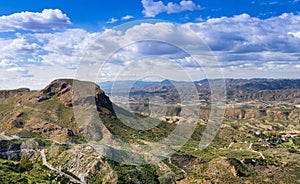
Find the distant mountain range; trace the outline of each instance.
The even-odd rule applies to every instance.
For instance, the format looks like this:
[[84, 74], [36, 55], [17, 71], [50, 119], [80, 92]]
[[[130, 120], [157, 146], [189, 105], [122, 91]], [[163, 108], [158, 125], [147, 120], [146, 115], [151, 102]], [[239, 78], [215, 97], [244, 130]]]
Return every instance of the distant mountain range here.
[[[209, 81], [224, 80], [228, 88], [246, 89], [255, 90], [270, 90], [293, 89], [300, 89], [300, 79], [276, 79], [258, 78], [255, 78], [251, 79], [206, 79], [198, 81], [194, 81], [195, 84], [200, 84], [204, 86], [208, 87], [209, 83]], [[191, 83], [189, 82], [181, 81], [167, 80], [168, 79], [161, 81], [139, 81], [141, 80], [136, 81], [132, 80], [116, 81], [111, 81], [101, 82], [97, 83], [101, 86], [101, 90], [102, 89], [108, 93], [110, 92], [112, 88], [121, 89], [132, 88], [151, 87], [165, 85], [178, 85], [187, 83]]]
[[[255, 79], [224, 79], [225, 85], [226, 83], [227, 98], [229, 102], [236, 101], [246, 101], [257, 100], [273, 102], [280, 101], [287, 101], [290, 103], [300, 103], [300, 79], [272, 79], [259, 78]], [[144, 95], [151, 93], [161, 94], [168, 93], [173, 90], [179, 86], [190, 86], [191, 82], [177, 81], [165, 80], [160, 82], [146, 81], [112, 81], [100, 83], [99, 84], [104, 91], [110, 96], [113, 88], [114, 96], [128, 96], [128, 91], [130, 91], [130, 96]], [[211, 79], [213, 80], [203, 79], [205, 80], [196, 81], [192, 82], [197, 89], [198, 90], [200, 99], [209, 101], [211, 89], [210, 88], [210, 82], [216, 82], [222, 79]]]
[[143, 81], [137, 80], [139, 81], [129, 80], [125, 80], [123, 81], [112, 81], [100, 82], [98, 83], [105, 92], [106, 90], [106, 93], [110, 93], [110, 92], [112, 88], [119, 89], [137, 88], [144, 87], [151, 87], [163, 85], [178, 84], [182, 84], [186, 82], [180, 82], [171, 80], [155, 81]]

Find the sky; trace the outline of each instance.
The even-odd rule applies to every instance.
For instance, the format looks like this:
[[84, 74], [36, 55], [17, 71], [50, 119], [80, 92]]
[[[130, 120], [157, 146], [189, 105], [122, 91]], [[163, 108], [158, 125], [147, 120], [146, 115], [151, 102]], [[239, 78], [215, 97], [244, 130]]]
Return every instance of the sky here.
[[33, 89], [40, 89], [53, 80], [59, 78], [80, 78], [100, 81], [113, 80], [136, 80], [141, 79], [150, 80], [168, 78], [175, 80], [199, 80], [205, 78], [300, 78], [300, 0], [213, 0], [148, 0], [112, 1], [80, 0], [73, 1], [65, 0], [0, 0], [0, 89], [9, 89], [23, 87], [29, 87]]

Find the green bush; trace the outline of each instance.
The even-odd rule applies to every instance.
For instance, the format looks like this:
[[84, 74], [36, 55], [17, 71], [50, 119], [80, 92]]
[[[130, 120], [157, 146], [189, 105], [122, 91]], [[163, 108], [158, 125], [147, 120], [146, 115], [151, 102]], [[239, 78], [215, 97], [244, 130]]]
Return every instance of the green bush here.
[[23, 128], [25, 123], [23, 121], [19, 120], [13, 120], [12, 125], [17, 128]]
[[251, 175], [251, 172], [247, 166], [246, 166], [241, 162], [238, 160], [234, 158], [228, 158], [229, 161], [231, 165], [233, 165], [237, 172], [237, 175], [241, 177], [247, 177]]
[[20, 161], [20, 163], [18, 169], [19, 172], [24, 172], [29, 171], [33, 169], [33, 164], [28, 158], [24, 157], [22, 157]]

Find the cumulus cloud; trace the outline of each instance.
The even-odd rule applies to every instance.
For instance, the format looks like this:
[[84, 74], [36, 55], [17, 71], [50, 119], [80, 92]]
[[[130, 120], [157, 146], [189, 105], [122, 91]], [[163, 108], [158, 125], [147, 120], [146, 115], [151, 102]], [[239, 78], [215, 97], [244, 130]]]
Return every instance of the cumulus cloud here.
[[32, 38], [35, 39], [32, 35], [24, 35], [16, 34], [16, 38], [11, 38], [1, 39], [0, 37], [0, 67], [4, 68], [13, 66], [17, 66], [19, 64], [23, 62], [26, 62], [30, 60], [33, 61], [38, 61], [40, 56], [39, 55], [43, 50], [43, 46], [39, 43], [32, 40]]
[[40, 47], [37, 43], [31, 43], [27, 41], [24, 37], [20, 37], [13, 40], [10, 44], [3, 48], [3, 50], [9, 53], [10, 52], [14, 53], [14, 54], [18, 53], [19, 54], [28, 54], [35, 55], [39, 51]]
[[169, 14], [175, 13], [179, 13], [185, 11], [192, 11], [201, 9], [201, 7], [200, 6], [195, 4], [193, 1], [189, 0], [183, 0], [178, 4], [170, 2], [166, 5], [161, 1], [158, 1], [156, 2], [152, 0], [143, 0], [141, 1], [144, 9], [142, 12], [145, 16], [146, 17], [153, 17], [157, 16], [157, 15], [165, 12]]
[[35, 89], [39, 89], [52, 80], [56, 78], [65, 77], [73, 77], [76, 70], [76, 66], [84, 54], [86, 49], [95, 41], [95, 38], [98, 33], [90, 33], [81, 29], [69, 29], [62, 32], [25, 34], [17, 34], [15, 38], [0, 39], [0, 82], [0, 86], [5, 89], [9, 82], [11, 86], [10, 88], [14, 88], [19, 85], [19, 88], [23, 84], [31, 84], [30, 87], [34, 87]]
[[70, 20], [67, 16], [67, 15], [62, 13], [61, 10], [57, 9], [45, 9], [41, 12], [31, 12], [25, 11], [27, 12], [16, 13], [6, 16], [0, 16], [0, 32], [6, 32], [20, 30], [34, 31], [51, 30], [56, 30], [61, 29], [72, 23], [71, 22]]
[[[296, 15], [291, 13], [284, 13], [284, 14], [266, 19], [262, 19], [243, 14], [230, 17], [211, 18], [205, 21], [198, 23], [190, 23], [180, 26], [169, 23], [159, 23], [155, 24], [145, 23], [135, 26], [129, 29], [123, 34], [113, 33], [115, 42], [113, 43], [131, 42], [136, 39], [143, 39], [147, 38], [155, 40], [163, 40], [168, 43], [177, 43], [179, 47], [188, 48], [196, 51], [202, 49], [203, 45], [199, 44], [193, 34], [189, 34], [189, 32], [184, 31], [183, 27], [188, 28], [206, 42], [220, 62], [221, 66], [227, 77], [252, 77], [256, 76], [265, 77], [286, 77], [287, 73], [292, 77], [299, 77], [299, 68], [300, 58], [299, 49], [300, 51], [300, 44], [298, 34], [300, 31], [300, 15]], [[111, 63], [122, 67], [132, 60], [132, 56], [143, 57], [140, 54], [159, 56], [164, 60], [166, 55], [168, 58], [176, 61], [185, 66], [198, 68], [199, 66], [192, 62], [189, 63], [188, 57], [184, 55], [176, 55], [172, 54], [177, 50], [164, 44], [157, 45], [149, 43], [146, 43], [128, 47], [116, 56]], [[108, 70], [115, 71], [111, 68], [107, 67]], [[201, 65], [206, 65], [206, 63], [201, 63]], [[104, 72], [109, 75], [109, 71]], [[126, 60], [125, 64], [121, 62]], [[217, 66], [209, 66], [213, 68]]]
[[99, 33], [90, 33], [82, 29], [69, 29], [63, 32], [47, 33], [37, 33], [33, 35], [43, 49], [43, 53], [45, 53], [40, 55], [43, 62], [52, 65], [63, 65], [69, 67], [79, 62], [80, 58], [84, 55], [87, 48], [94, 42], [96, 38]]
[[249, 16], [248, 14], [243, 14], [232, 17], [225, 17], [208, 19], [206, 22], [186, 24], [203, 39], [205, 40], [214, 51], [224, 51], [238, 53], [261, 52], [265, 51], [280, 52], [285, 52], [287, 53], [299, 51], [299, 43], [298, 34], [300, 30], [299, 26], [300, 22], [300, 15], [297, 15], [284, 13], [280, 16], [265, 19], [261, 19]]

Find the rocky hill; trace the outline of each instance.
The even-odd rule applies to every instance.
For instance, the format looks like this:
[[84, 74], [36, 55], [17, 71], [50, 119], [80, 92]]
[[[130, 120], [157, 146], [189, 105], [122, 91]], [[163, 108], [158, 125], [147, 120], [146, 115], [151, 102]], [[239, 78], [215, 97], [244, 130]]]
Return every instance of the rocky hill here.
[[[1, 99], [0, 124], [0, 131], [4, 131], [7, 133], [15, 134], [21, 137], [33, 137], [37, 134], [41, 134], [44, 138], [49, 138], [61, 142], [80, 137], [79, 131], [75, 121], [72, 106], [73, 103], [77, 103], [87, 104], [96, 101], [97, 107], [107, 108], [112, 106], [110, 100], [98, 86], [94, 84], [86, 82], [82, 82], [82, 85], [94, 85], [95, 92], [95, 96], [80, 98], [80, 96], [74, 96], [74, 101], [72, 97], [73, 91], [72, 86], [74, 80], [64, 79], [60, 79], [54, 81], [39, 92], [31, 92], [27, 89], [23, 89], [6, 91], [1, 91], [0, 94], [4, 97]], [[103, 111], [98, 113], [107, 113], [111, 112], [111, 108], [107, 111]]]
[[[93, 83], [67, 79], [57, 79], [40, 91], [32, 91], [24, 89], [0, 91], [0, 183], [150, 183], [296, 183], [300, 181], [299, 171], [300, 167], [300, 110], [297, 106], [299, 99], [300, 80], [274, 80], [264, 79], [242, 80], [226, 80], [229, 101], [225, 113], [225, 119], [214, 141], [203, 151], [198, 147], [202, 134], [206, 127], [210, 113], [209, 98], [209, 84], [207, 80], [197, 82], [199, 96], [204, 102], [199, 111], [199, 120], [194, 133], [186, 144], [173, 155], [161, 160], [150, 160], [148, 165], [128, 165], [124, 159], [122, 164], [109, 158], [121, 157], [127, 154], [127, 150], [108, 146], [120, 139], [127, 143], [131, 150], [138, 154], [129, 155], [125, 158], [133, 158], [141, 153], [139, 145], [149, 146], [168, 137], [180, 122], [181, 108], [178, 104], [179, 95], [168, 80], [159, 84], [155, 83], [145, 86], [142, 82], [135, 88], [131, 89], [130, 97], [140, 100], [139, 105], [131, 106], [131, 113], [113, 103], [101, 88]], [[157, 119], [148, 118], [149, 107], [144, 99], [159, 95], [167, 100], [169, 106], [164, 117]], [[157, 126], [145, 130], [133, 128], [130, 123], [138, 123], [142, 123], [150, 121]], [[103, 126], [89, 115], [91, 109], [95, 111], [103, 124]], [[82, 112], [82, 116], [76, 118], [74, 114], [74, 108], [79, 108]], [[74, 91], [74, 84], [87, 90]], [[94, 144], [103, 140], [108, 145]], [[177, 85], [185, 85], [183, 81]], [[122, 115], [123, 121], [118, 118]], [[98, 151], [103, 148], [107, 151]], [[124, 117], [129, 123], [124, 122]]]

